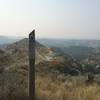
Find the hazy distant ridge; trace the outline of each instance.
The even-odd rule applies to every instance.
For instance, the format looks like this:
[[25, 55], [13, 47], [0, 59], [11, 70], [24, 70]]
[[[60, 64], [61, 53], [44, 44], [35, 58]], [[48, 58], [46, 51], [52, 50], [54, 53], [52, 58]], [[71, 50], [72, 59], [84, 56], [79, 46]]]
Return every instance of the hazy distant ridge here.
[[21, 37], [18, 37], [14, 36], [16, 37], [12, 36], [0, 36], [0, 45], [6, 44], [10, 44], [17, 41], [21, 39]]

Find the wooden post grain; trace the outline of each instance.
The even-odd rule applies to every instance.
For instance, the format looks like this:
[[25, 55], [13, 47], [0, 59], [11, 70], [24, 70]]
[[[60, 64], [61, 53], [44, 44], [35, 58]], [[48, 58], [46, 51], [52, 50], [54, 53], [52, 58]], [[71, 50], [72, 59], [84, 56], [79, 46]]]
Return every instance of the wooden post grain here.
[[33, 30], [29, 35], [29, 100], [35, 100], [35, 30]]

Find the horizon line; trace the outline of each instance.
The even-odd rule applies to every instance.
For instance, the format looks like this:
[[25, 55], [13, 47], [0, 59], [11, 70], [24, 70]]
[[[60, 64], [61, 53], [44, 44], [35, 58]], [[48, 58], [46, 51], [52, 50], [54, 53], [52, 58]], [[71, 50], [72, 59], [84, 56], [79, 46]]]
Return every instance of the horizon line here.
[[[62, 38], [50, 37], [37, 37], [36, 35], [36, 39], [51, 39], [55, 40], [53, 39], [58, 40], [100, 40], [100, 39], [96, 38], [98, 39], [94, 38]], [[20, 35], [0, 35], [0, 37], [15, 37], [24, 38], [28, 38], [28, 34], [27, 36], [22, 35], [24, 36]]]

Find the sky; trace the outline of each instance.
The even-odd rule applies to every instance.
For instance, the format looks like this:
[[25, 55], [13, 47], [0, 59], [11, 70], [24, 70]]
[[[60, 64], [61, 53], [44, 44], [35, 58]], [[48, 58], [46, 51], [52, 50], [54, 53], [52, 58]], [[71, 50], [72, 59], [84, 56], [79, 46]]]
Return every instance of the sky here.
[[28, 35], [34, 28], [36, 31], [36, 37], [39, 38], [59, 38], [78, 39], [100, 39], [100, 0], [0, 0], [0, 35], [12, 36], [28, 36]]

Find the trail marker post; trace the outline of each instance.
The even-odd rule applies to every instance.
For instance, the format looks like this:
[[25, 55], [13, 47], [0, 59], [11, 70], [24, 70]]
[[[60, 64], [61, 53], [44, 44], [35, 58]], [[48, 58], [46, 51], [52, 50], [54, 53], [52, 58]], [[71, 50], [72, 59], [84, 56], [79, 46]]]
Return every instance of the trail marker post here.
[[35, 100], [35, 30], [33, 30], [29, 35], [29, 100]]

